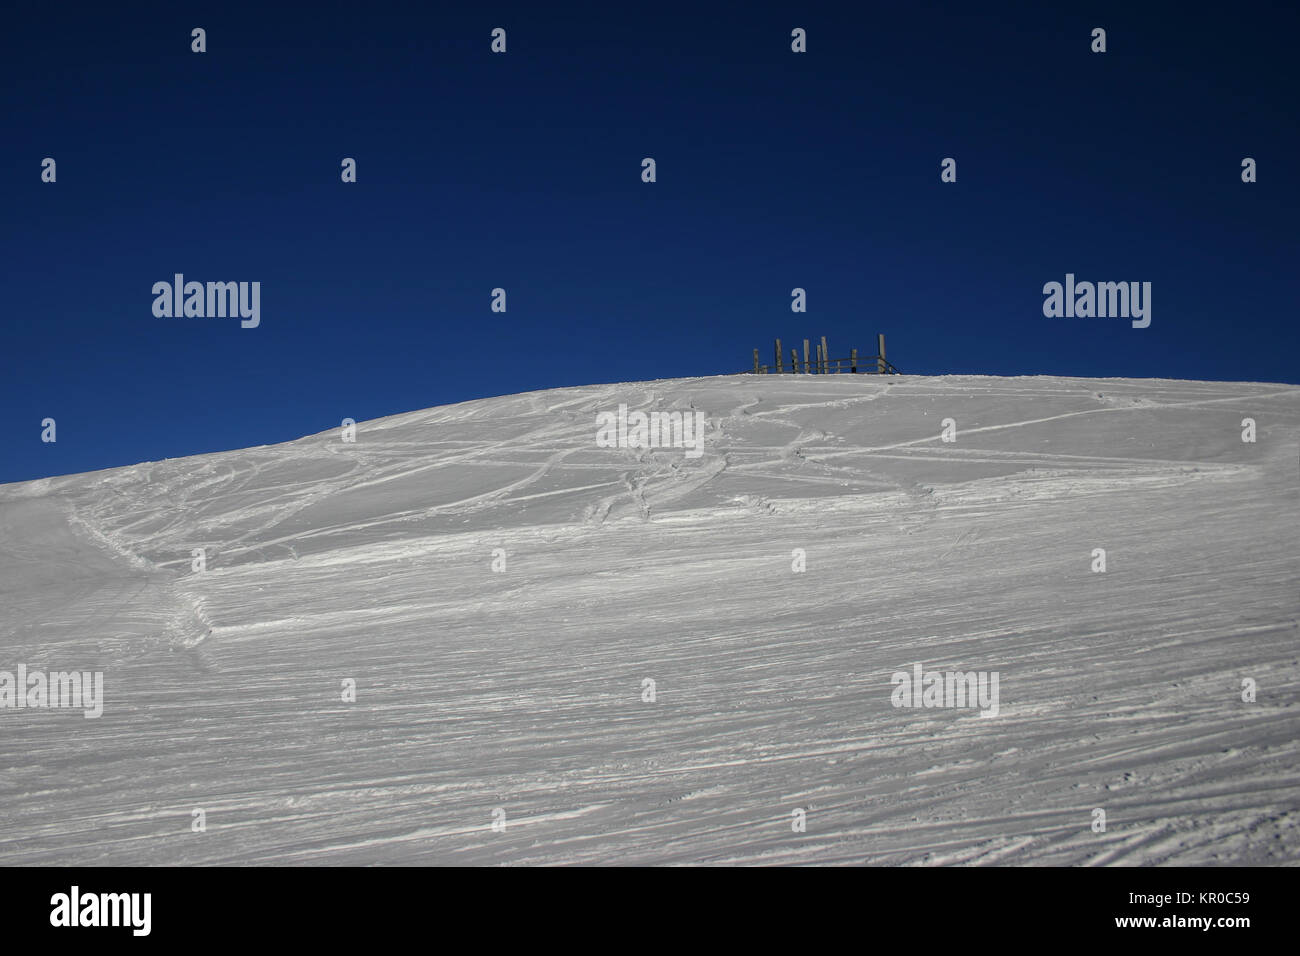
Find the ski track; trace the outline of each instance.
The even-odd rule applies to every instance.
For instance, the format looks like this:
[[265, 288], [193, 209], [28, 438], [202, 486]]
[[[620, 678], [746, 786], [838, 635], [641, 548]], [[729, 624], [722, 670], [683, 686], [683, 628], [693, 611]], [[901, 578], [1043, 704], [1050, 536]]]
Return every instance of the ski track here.
[[[1255, 383], [848, 375], [723, 377], [582, 387], [481, 400], [359, 423], [355, 445], [331, 431], [287, 443], [0, 487], [0, 668], [105, 670], [106, 713], [0, 709], [0, 864], [402, 864], [1259, 865], [1300, 861], [1300, 522], [1300, 388]], [[706, 410], [705, 452], [595, 448], [595, 415], [624, 403], [639, 410]], [[919, 661], [929, 670], [998, 670], [1001, 713], [892, 707], [890, 675]], [[1241, 417], [1257, 419], [1258, 442], [1241, 443]], [[942, 418], [957, 420], [957, 442], [940, 441]], [[1089, 571], [1096, 547], [1107, 549], [1107, 573]], [[191, 572], [193, 548], [206, 549], [207, 571]], [[807, 811], [807, 832], [791, 832], [793, 809]], [[1257, 681], [1257, 701], [1241, 701], [1242, 679]], [[356, 680], [357, 702], [339, 699], [343, 680]], [[191, 832], [192, 810], [205, 810], [207, 832]], [[806, 551], [807, 571], [791, 572], [792, 550]], [[508, 553], [506, 571], [492, 572], [495, 548]], [[656, 681], [656, 702], [642, 702], [644, 679]], [[1106, 811], [1106, 832], [1092, 831], [1093, 810]]]

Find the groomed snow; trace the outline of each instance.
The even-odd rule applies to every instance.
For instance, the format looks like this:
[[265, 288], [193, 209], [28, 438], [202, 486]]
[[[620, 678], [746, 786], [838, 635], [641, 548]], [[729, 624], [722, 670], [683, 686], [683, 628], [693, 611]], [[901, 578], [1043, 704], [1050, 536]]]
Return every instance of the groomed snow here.
[[[527, 864], [531, 863], [1274, 864], [1300, 860], [1300, 521], [1300, 386], [1185, 381], [836, 375], [722, 377], [550, 390], [437, 408], [359, 424], [354, 445], [334, 429], [289, 443], [0, 487], [0, 669], [104, 671], [104, 715], [88, 720], [78, 710], [0, 709], [0, 864]], [[638, 410], [704, 410], [708, 424], [704, 455], [596, 447], [596, 414], [626, 404]], [[919, 663], [928, 671], [998, 671], [1000, 710], [894, 708], [890, 675]], [[1244, 417], [1257, 420], [1258, 441], [1242, 442]], [[942, 419], [956, 420], [956, 442], [940, 441]], [[194, 548], [206, 549], [207, 571], [190, 570]], [[1106, 549], [1107, 571], [1092, 572], [1095, 548]], [[341, 700], [344, 680], [356, 680], [356, 703]], [[792, 832], [794, 809], [806, 811], [806, 832]], [[806, 551], [806, 572], [792, 571], [794, 549]], [[1245, 678], [1257, 683], [1256, 701], [1242, 701]]]

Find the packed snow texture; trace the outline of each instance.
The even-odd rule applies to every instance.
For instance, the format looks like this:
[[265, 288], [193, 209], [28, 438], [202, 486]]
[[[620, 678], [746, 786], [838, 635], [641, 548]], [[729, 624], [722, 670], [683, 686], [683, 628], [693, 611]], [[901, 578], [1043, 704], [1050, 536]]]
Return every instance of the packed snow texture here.
[[[559, 389], [469, 402], [360, 423], [353, 444], [337, 428], [284, 444], [0, 486], [0, 669], [104, 671], [104, 715], [87, 720], [79, 710], [0, 709], [0, 864], [1276, 864], [1300, 860], [1300, 556], [1300, 386], [1155, 380], [770, 375], [723, 377]], [[631, 408], [707, 412], [705, 454], [596, 447], [596, 415]], [[928, 671], [998, 671], [1001, 712], [893, 707], [891, 675], [920, 663]], [[1245, 417], [1257, 421], [1257, 442], [1242, 442]], [[942, 419], [955, 419], [956, 441], [940, 440]], [[1096, 548], [1106, 549], [1106, 572], [1092, 571]], [[191, 570], [196, 548], [206, 549], [206, 571]]]

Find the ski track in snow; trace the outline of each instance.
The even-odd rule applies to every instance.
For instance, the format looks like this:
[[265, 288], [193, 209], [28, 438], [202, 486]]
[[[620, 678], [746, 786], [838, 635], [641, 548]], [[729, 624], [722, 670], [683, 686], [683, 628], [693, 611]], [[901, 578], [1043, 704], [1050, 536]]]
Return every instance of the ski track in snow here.
[[[785, 375], [709, 378], [560, 389], [463, 403], [358, 424], [356, 444], [341, 443], [337, 429], [287, 443], [0, 487], [0, 669], [104, 670], [106, 712], [0, 709], [0, 864], [622, 864], [1141, 865], [1294, 864], [1300, 857], [1300, 556], [1300, 387], [1159, 380]], [[595, 447], [595, 415], [623, 404], [645, 411], [702, 409], [709, 414], [704, 454]], [[920, 662], [929, 670], [998, 670], [1001, 713], [892, 707], [890, 675]], [[1242, 443], [1240, 420], [1257, 420], [1258, 442]], [[944, 417], [957, 420], [956, 443], [939, 440]], [[1089, 571], [1097, 547], [1107, 549], [1107, 573]], [[1241, 701], [1242, 678], [1258, 682], [1258, 700]], [[191, 833], [192, 810], [206, 811], [207, 833]], [[191, 572], [193, 548], [205, 548], [208, 570]], [[807, 811], [807, 832], [791, 832], [793, 809]], [[806, 550], [807, 571], [791, 572], [793, 549]], [[357, 681], [356, 703], [339, 699], [346, 678]], [[492, 572], [493, 548], [508, 552], [506, 571]], [[1092, 832], [1093, 808], [1106, 810], [1106, 832]], [[656, 702], [641, 701], [643, 679], [656, 681]]]

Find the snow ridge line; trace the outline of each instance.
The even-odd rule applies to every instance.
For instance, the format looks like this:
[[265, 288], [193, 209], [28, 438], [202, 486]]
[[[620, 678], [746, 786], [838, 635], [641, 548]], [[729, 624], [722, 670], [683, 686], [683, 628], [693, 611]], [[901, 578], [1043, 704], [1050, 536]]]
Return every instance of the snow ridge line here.
[[[141, 587], [128, 600], [132, 600], [144, 592], [149, 585], [157, 585], [163, 601], [174, 609], [163, 631], [170, 643], [184, 647], [193, 647], [205, 640], [213, 629], [203, 597], [181, 595], [179, 585], [180, 580], [156, 564], [131, 550], [96, 525], [81, 511], [69, 502], [67, 517], [69, 526], [86, 537], [116, 558], [122, 559], [143, 576]], [[120, 612], [127, 602], [123, 601], [115, 614]]]
[[68, 501], [67, 520], [71, 528], [89, 538], [103, 549], [124, 560], [137, 570], [152, 574], [160, 573], [160, 569], [152, 562], [130, 550], [125, 545], [93, 523], [72, 503]]

